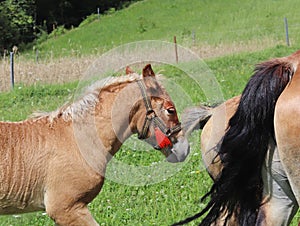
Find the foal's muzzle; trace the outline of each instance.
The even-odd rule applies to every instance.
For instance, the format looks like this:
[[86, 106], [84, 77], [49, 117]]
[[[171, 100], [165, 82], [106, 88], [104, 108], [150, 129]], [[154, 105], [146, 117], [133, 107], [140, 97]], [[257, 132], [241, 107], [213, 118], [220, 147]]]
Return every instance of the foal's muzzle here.
[[168, 162], [176, 163], [177, 162], [183, 162], [189, 154], [190, 152], [190, 148], [188, 140], [183, 136], [180, 136], [178, 139], [177, 143], [175, 143], [171, 149], [171, 152], [166, 159], [167, 159]]

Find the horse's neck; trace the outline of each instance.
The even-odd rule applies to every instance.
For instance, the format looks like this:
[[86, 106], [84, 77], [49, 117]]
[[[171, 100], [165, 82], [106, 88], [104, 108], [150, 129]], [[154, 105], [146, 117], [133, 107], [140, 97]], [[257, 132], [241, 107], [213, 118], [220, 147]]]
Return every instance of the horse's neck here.
[[141, 97], [140, 91], [136, 83], [129, 83], [125, 84], [121, 84], [117, 86], [111, 88], [100, 93], [99, 99], [100, 100], [96, 107], [95, 117], [97, 129], [102, 143], [106, 150], [110, 152], [111, 155], [114, 155], [118, 150], [122, 144], [132, 133], [130, 126], [130, 112], [132, 108], [136, 101], [140, 101]]

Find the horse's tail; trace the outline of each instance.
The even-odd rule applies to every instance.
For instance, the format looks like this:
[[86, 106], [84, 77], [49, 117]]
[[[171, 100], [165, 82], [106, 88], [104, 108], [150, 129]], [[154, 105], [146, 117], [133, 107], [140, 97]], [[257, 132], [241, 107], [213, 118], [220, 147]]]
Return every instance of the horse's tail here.
[[274, 127], [273, 122], [275, 105], [278, 98], [290, 80], [294, 73], [294, 68], [292, 64], [286, 60], [287, 58], [275, 59], [257, 65], [252, 76], [246, 86], [242, 94], [240, 102], [236, 112], [229, 122], [229, 127], [224, 136], [221, 144], [219, 154], [224, 166], [220, 175], [213, 185], [209, 193], [204, 196], [205, 199], [209, 194], [211, 198], [206, 208], [209, 212], [203, 220], [201, 225], [210, 225], [214, 222], [226, 211], [227, 215], [225, 222], [235, 213], [241, 225], [255, 225], [257, 213], [262, 200], [262, 194], [263, 186], [261, 172], [263, 163], [268, 147], [269, 138], [274, 137]]
[[185, 110], [182, 115], [182, 128], [185, 134], [187, 135], [194, 131], [195, 130], [202, 129], [211, 116], [212, 114], [212, 108], [206, 106], [200, 105], [201, 106], [192, 107], [185, 109]]
[[[293, 75], [295, 70], [289, 58], [278, 58], [257, 65], [252, 76], [246, 86], [243, 92], [236, 112], [229, 121], [229, 126], [220, 144], [219, 150], [219, 154], [223, 164], [223, 169], [210, 190], [202, 199], [202, 200], [210, 196], [210, 199], [207, 205], [201, 212], [190, 218], [190, 221], [203, 215], [208, 212], [200, 224], [201, 225], [211, 225], [226, 214], [225, 225], [233, 214], [237, 217], [240, 225], [255, 225], [257, 213], [261, 203], [263, 186], [261, 172], [262, 167], [268, 147], [269, 138], [274, 136], [274, 130], [273, 121], [275, 105], [278, 98], [290, 80]], [[181, 221], [186, 224], [189, 221]]]

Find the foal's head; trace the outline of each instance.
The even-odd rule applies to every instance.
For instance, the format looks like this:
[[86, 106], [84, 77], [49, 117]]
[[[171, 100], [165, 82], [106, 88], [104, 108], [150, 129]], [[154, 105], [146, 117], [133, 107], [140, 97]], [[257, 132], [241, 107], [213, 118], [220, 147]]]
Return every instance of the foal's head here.
[[[180, 123], [178, 119], [177, 112], [174, 104], [167, 92], [158, 82], [150, 64], [144, 67], [142, 74], [142, 79], [137, 83], [140, 90], [141, 96], [140, 100], [136, 103], [131, 112], [131, 127], [132, 131], [137, 133], [139, 138], [144, 140], [150, 144], [156, 149], [160, 150], [167, 158], [168, 161], [173, 162], [177, 162], [184, 161], [189, 152], [189, 145], [185, 137], [182, 135]], [[132, 71], [127, 67], [126, 72], [132, 73]]]

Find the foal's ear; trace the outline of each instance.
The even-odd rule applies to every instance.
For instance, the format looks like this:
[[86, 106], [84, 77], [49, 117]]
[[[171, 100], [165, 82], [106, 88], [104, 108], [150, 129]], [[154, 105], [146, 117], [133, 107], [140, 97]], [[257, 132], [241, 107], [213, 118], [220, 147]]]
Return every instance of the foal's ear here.
[[126, 71], [126, 75], [128, 75], [134, 73], [134, 72], [128, 65], [125, 70]]
[[155, 74], [152, 69], [151, 64], [149, 64], [145, 66], [142, 73], [143, 77], [155, 77]]

